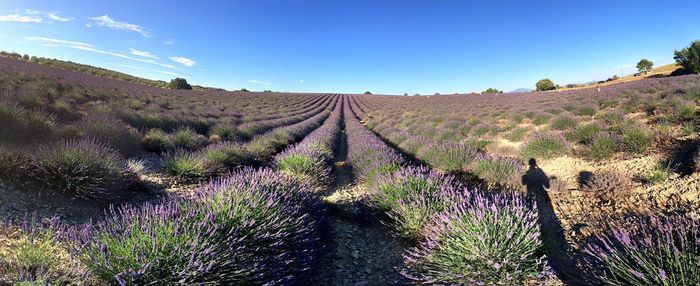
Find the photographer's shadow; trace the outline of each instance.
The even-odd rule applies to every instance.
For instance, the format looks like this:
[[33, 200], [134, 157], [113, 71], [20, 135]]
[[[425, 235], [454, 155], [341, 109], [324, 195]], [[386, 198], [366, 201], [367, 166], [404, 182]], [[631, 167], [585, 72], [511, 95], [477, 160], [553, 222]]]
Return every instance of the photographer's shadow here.
[[564, 231], [560, 221], [557, 217], [550, 198], [546, 190], [550, 188], [550, 179], [542, 169], [538, 167], [535, 158], [529, 160], [529, 167], [526, 173], [522, 177], [522, 184], [526, 186], [528, 197], [534, 200], [536, 204], [538, 212], [538, 221], [542, 235], [542, 240], [545, 246], [545, 253], [556, 275], [568, 285], [586, 285], [583, 281], [581, 271], [577, 268], [572, 249], [566, 239]]

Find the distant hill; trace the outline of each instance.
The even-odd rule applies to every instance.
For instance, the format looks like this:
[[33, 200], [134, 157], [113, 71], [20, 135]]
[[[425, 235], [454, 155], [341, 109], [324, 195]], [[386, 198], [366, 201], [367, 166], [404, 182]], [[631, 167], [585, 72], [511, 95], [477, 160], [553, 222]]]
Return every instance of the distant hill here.
[[[162, 88], [167, 88], [168, 82], [160, 80], [152, 80], [134, 76], [120, 72], [99, 67], [55, 59], [24, 55], [23, 57], [20, 53], [0, 51], [0, 56], [20, 60], [26, 61], [42, 65], [55, 67], [67, 70], [84, 73], [92, 75], [114, 79], [134, 83]], [[222, 90], [224, 89], [205, 87], [196, 85], [192, 85], [193, 90]]]
[[650, 72], [636, 76], [634, 74], [630, 74], [620, 78], [613, 80], [608, 81], [603, 79], [604, 82], [600, 83], [597, 81], [593, 81], [582, 84], [577, 84], [577, 86], [572, 88], [561, 88], [558, 90], [570, 90], [591, 88], [607, 86], [622, 83], [640, 80], [645, 78], [652, 77], [662, 77], [670, 75], [674, 71], [681, 67], [674, 63], [653, 68]]
[[520, 88], [510, 91], [510, 93], [519, 93], [532, 92], [533, 90], [534, 89], [523, 88]]

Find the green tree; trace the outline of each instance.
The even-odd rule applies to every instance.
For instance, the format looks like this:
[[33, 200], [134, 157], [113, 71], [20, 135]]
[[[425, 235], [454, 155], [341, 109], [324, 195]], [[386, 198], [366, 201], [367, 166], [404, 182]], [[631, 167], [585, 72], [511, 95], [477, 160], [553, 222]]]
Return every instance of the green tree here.
[[365, 95], [369, 95], [373, 94], [369, 91], [364, 92]]
[[182, 78], [176, 78], [171, 80], [168, 86], [172, 89], [179, 89], [192, 90], [192, 86], [191, 85], [187, 83], [186, 79]]
[[639, 72], [642, 73], [648, 73], [653, 67], [653, 62], [647, 59], [641, 59], [636, 66]]
[[689, 46], [679, 51], [678, 50], [674, 51], [674, 58], [677, 64], [681, 66], [683, 70], [681, 73], [700, 73], [700, 39], [692, 42]]
[[543, 80], [539, 80], [536, 84], [536, 90], [539, 91], [543, 91], [554, 90], [556, 87], [552, 80], [548, 79], [541, 79]]
[[497, 89], [493, 88], [489, 88], [487, 89], [482, 93], [502, 93], [504, 92]]

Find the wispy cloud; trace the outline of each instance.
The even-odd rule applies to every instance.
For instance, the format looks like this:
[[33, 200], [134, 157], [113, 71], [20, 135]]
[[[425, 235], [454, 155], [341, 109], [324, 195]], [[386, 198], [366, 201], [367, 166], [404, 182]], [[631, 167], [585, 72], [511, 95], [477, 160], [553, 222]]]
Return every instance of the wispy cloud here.
[[197, 63], [193, 60], [188, 58], [176, 56], [172, 56], [174, 57], [169, 57], [169, 59], [175, 62], [179, 63], [188, 67], [191, 67], [195, 65]]
[[39, 17], [30, 15], [20, 15], [13, 14], [9, 15], [0, 15], [0, 22], [11, 22], [30, 23], [42, 23], [43, 19]]
[[268, 86], [273, 84], [271, 82], [267, 82], [255, 80], [248, 80], [249, 83], [259, 84], [263, 85], [267, 85]]
[[167, 45], [175, 45], [175, 41], [172, 39], [168, 39], [163, 42], [163, 43]]
[[142, 57], [150, 58], [155, 59], [160, 59], [155, 55], [151, 53], [152, 52], [138, 50], [131, 48], [130, 51], [131, 54], [134, 55]]
[[181, 77], [181, 75], [176, 73], [167, 71], [155, 70], [156, 72], [164, 74], [173, 76], [177, 77]]
[[303, 84], [304, 82], [303, 78], [302, 80], [299, 80], [299, 83]]
[[31, 15], [43, 15], [47, 17], [51, 20], [62, 22], [72, 21], [72, 18], [58, 16], [58, 12], [48, 12], [33, 10], [26, 10], [26, 14]]
[[117, 30], [131, 31], [136, 32], [140, 34], [145, 37], [150, 37], [151, 35], [149, 31], [145, 28], [139, 25], [129, 23], [125, 22], [120, 22], [115, 20], [111, 18], [107, 15], [102, 16], [89, 18], [93, 20], [96, 25], [100, 27], [105, 27]]
[[95, 48], [94, 45], [86, 43], [52, 38], [42, 37], [25, 37], [26, 40], [38, 42], [42, 43], [45, 46], [55, 46], [66, 47], [86, 51], [107, 55], [144, 63], [147, 63], [167, 68], [173, 69], [180, 70], [180, 69], [172, 65], [160, 63], [152, 59], [145, 59], [132, 57], [121, 53], [106, 51]]

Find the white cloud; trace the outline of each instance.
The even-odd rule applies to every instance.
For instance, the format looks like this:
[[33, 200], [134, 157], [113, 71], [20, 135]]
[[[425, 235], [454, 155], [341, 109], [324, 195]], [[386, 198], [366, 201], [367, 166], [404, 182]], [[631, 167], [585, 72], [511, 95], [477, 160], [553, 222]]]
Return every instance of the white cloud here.
[[155, 70], [156, 72], [164, 74], [173, 76], [177, 77], [181, 77], [182, 76], [176, 73], [167, 71]]
[[70, 21], [73, 19], [68, 17], [63, 17], [56, 15], [59, 13], [55, 12], [48, 12], [33, 10], [26, 10], [26, 14], [31, 15], [44, 15], [50, 19], [55, 21], [64, 22]]
[[18, 15], [15, 14], [11, 15], [0, 15], [0, 22], [12, 22], [31, 23], [42, 23], [43, 19], [39, 17], [26, 15]]
[[179, 63], [188, 67], [191, 67], [195, 65], [196, 63], [195, 61], [188, 58], [182, 57], [177, 57], [173, 56], [175, 57], [169, 57], [169, 59], [175, 62]]
[[[105, 27], [117, 30], [131, 31], [136, 32], [140, 34], [145, 37], [149, 37], [152, 35], [143, 27], [138, 25], [125, 22], [120, 22], [115, 20], [111, 18], [107, 15], [102, 15], [104, 16], [90, 18], [97, 26], [101, 27]], [[88, 25], [89, 28], [92, 25]]]
[[175, 45], [175, 41], [171, 39], [168, 39], [163, 42], [163, 43], [167, 45]]
[[25, 39], [30, 41], [41, 42], [45, 46], [55, 46], [66, 47], [86, 51], [107, 55], [144, 63], [147, 63], [163, 67], [178, 70], [180, 69], [172, 65], [160, 63], [152, 59], [145, 59], [132, 57], [124, 54], [113, 52], [101, 50], [94, 47], [94, 45], [81, 42], [69, 41], [60, 39], [41, 37], [26, 37]]
[[34, 36], [36, 37], [26, 37], [25, 39], [27, 40], [40, 42], [44, 43], [45, 46], [57, 46], [78, 47], [93, 47], [93, 45], [86, 43], [74, 41], [70, 41], [59, 39], [42, 37], [38, 37]]
[[272, 85], [272, 83], [268, 82], [261, 81], [255, 80], [248, 80], [249, 83], [251, 83], [265, 85]]
[[159, 59], [158, 57], [150, 52], [146, 51], [142, 51], [131, 48], [130, 51], [131, 54], [134, 55], [149, 58], [155, 59]]
[[300, 82], [298, 83], [302, 83], [303, 85], [304, 81], [303, 79], [298, 81]]

